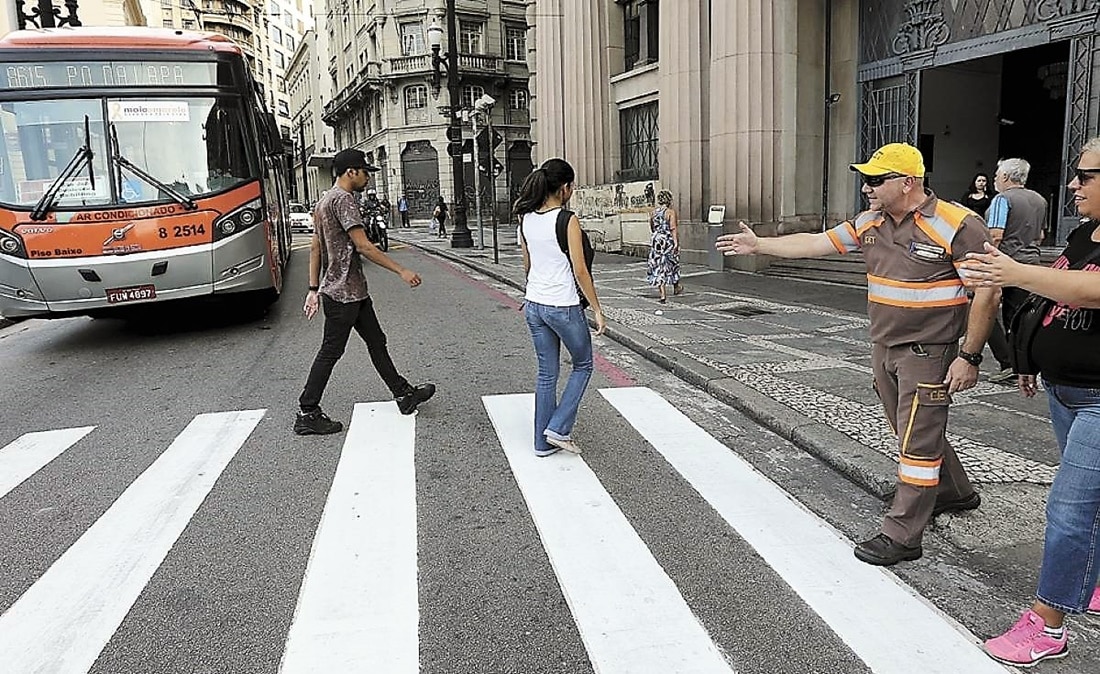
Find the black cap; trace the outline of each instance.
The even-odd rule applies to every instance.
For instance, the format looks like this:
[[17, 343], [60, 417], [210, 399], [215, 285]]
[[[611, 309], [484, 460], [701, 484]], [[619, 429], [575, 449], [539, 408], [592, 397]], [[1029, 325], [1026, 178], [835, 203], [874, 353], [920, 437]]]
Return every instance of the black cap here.
[[368, 171], [379, 171], [377, 167], [372, 166], [368, 163], [364, 152], [358, 149], [345, 149], [335, 154], [333, 162], [335, 174], [339, 177], [349, 169], [364, 169]]

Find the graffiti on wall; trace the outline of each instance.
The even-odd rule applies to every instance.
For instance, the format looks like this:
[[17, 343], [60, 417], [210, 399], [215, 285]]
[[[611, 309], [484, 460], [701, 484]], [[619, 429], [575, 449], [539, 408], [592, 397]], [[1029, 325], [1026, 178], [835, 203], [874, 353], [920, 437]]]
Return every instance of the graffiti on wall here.
[[626, 213], [647, 213], [656, 206], [656, 195], [661, 185], [656, 181], [641, 181], [637, 182], [580, 187], [576, 189], [570, 201], [570, 206], [581, 219], [600, 219]]

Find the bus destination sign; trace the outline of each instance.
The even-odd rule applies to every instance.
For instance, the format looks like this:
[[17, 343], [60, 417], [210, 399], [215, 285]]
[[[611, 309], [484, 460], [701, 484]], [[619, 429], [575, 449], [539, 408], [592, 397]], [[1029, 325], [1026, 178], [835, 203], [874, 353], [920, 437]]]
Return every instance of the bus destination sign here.
[[82, 61], [75, 62], [19, 63], [0, 63], [0, 89], [16, 90], [20, 89], [117, 87], [208, 86], [217, 84], [217, 64], [212, 62], [125, 62]]

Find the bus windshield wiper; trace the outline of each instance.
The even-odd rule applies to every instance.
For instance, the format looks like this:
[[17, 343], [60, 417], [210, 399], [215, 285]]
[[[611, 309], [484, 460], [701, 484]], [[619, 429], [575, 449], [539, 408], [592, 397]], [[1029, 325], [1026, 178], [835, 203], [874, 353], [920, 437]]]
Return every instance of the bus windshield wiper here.
[[[113, 122], [110, 126], [111, 147], [110, 156], [116, 164], [124, 168], [159, 189], [189, 210], [196, 210], [198, 206], [194, 199], [180, 192], [136, 165], [120, 153], [117, 135], [117, 130]], [[119, 172], [119, 181], [121, 184], [121, 172]]]
[[56, 202], [64, 184], [80, 171], [86, 164], [88, 168], [88, 175], [90, 188], [94, 193], [95, 187], [95, 180], [93, 164], [94, 153], [91, 148], [90, 135], [90, 122], [89, 115], [84, 115], [84, 135], [85, 144], [79, 148], [58, 177], [43, 194], [30, 213], [30, 218], [35, 221], [45, 220], [46, 215]]

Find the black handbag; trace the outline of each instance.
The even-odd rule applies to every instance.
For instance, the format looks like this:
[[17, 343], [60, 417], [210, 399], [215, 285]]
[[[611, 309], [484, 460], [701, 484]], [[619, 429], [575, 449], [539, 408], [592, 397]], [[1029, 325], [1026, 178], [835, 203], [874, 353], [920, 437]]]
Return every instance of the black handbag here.
[[[1007, 336], [1013, 356], [1013, 362], [1015, 373], [1023, 375], [1039, 375], [1039, 368], [1032, 357], [1031, 348], [1035, 338], [1046, 316], [1054, 305], [1055, 301], [1031, 292], [1012, 317], [1006, 329]], [[1100, 246], [1098, 246], [1084, 258], [1068, 268], [1079, 269], [1100, 257]]]

